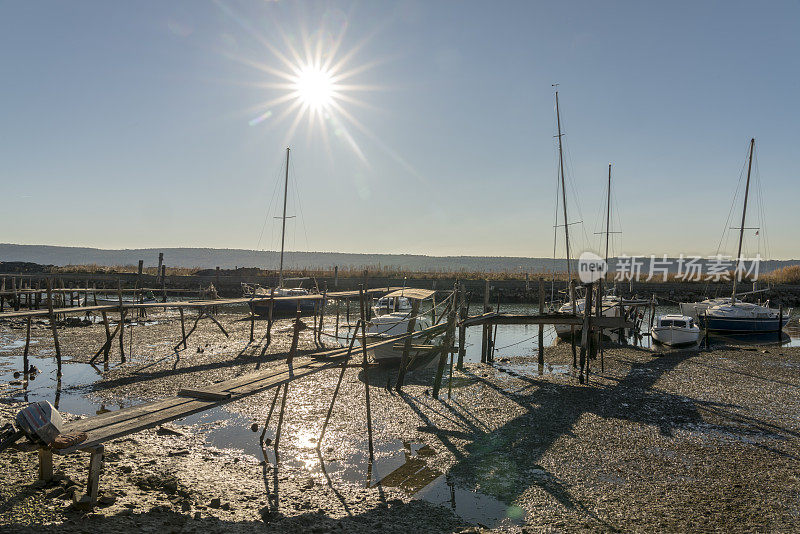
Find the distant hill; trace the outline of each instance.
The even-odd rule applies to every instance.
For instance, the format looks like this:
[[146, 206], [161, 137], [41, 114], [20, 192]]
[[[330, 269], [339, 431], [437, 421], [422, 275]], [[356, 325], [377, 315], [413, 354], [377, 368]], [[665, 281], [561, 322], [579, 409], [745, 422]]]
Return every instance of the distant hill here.
[[[268, 269], [278, 269], [279, 252], [235, 249], [190, 248], [136, 249], [111, 250], [94, 248], [34, 245], [0, 244], [0, 262], [29, 262], [46, 265], [50, 264], [59, 266], [93, 264], [104, 266], [125, 265], [136, 265], [141, 258], [146, 266], [157, 265], [159, 252], [164, 252], [164, 263], [171, 267], [232, 269], [238, 267], [258, 267]], [[513, 257], [450, 256], [435, 256], [396, 254], [362, 254], [327, 252], [286, 252], [285, 265], [290, 268], [326, 269], [337, 265], [341, 268], [358, 268], [383, 266], [411, 271], [426, 271], [541, 272], [566, 270], [564, 259]], [[800, 264], [800, 260], [771, 260], [762, 263], [761, 272], [767, 272], [783, 266]]]

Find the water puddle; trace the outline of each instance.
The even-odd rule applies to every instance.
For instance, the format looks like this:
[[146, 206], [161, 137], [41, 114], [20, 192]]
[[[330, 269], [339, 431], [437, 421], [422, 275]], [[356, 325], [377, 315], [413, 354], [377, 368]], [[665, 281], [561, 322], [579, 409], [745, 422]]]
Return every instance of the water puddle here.
[[[281, 465], [302, 470], [321, 484], [331, 483], [375, 488], [379, 486], [397, 488], [413, 498], [448, 507], [465, 520], [488, 527], [523, 524], [525, 515], [524, 510], [516, 506], [507, 504], [490, 496], [461, 486], [436, 467], [436, 450], [426, 444], [395, 440], [375, 443], [374, 460], [370, 465], [367, 441], [354, 442], [328, 437], [319, 454], [316, 450], [317, 435], [301, 432], [281, 438], [294, 450], [292, 456], [280, 456]], [[207, 445], [242, 453], [261, 461], [265, 452], [270, 463], [274, 465], [275, 459], [272, 446], [263, 451], [258, 439], [263, 428], [260, 421], [255, 432], [251, 430], [252, 420], [226, 411], [220, 407], [178, 421], [184, 425], [197, 425], [204, 434]]]
[[[116, 410], [126, 406], [124, 402], [106, 404], [93, 400], [81, 393], [102, 376], [103, 368], [89, 364], [72, 362], [66, 359], [62, 360], [62, 378], [57, 378], [57, 367], [52, 350], [43, 350], [27, 357], [27, 365], [36, 367], [37, 372], [24, 374], [25, 362], [22, 355], [5, 355], [0, 358], [0, 385], [5, 387], [0, 393], [4, 397], [17, 401], [26, 402], [48, 401], [61, 411], [78, 415], [94, 415], [105, 410]], [[3, 351], [12, 350], [13, 346], [24, 346], [24, 338], [19, 345], [19, 340], [8, 340], [1, 340]], [[35, 347], [33, 339], [30, 347]]]

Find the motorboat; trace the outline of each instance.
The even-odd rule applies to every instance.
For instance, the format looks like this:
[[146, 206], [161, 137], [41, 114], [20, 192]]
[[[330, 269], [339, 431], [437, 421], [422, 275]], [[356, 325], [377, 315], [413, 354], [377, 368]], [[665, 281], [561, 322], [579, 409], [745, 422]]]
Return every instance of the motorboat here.
[[769, 307], [769, 301], [764, 305], [740, 302], [722, 304], [710, 307], [700, 317], [701, 324], [711, 332], [750, 334], [777, 332], [781, 330], [791, 318], [791, 309], [781, 315], [781, 310]]
[[[416, 300], [421, 301], [432, 297], [436, 291], [421, 289], [408, 288], [390, 293], [379, 299], [373, 309], [377, 308], [385, 313], [376, 314], [366, 324], [366, 335], [368, 344], [404, 335], [409, 332], [410, 324], [413, 320], [413, 332], [419, 332], [433, 326], [431, 317], [427, 313], [423, 314], [417, 311], [417, 316], [413, 315], [415, 306], [419, 311], [419, 305], [413, 306], [412, 301]], [[435, 356], [440, 353], [441, 335], [436, 335], [428, 339], [413, 338], [410, 345], [408, 369], [425, 367], [437, 361]], [[371, 349], [372, 358], [378, 363], [399, 366], [407, 340], [403, 339], [393, 343], [388, 343]]]
[[384, 296], [374, 301], [372, 308], [373, 316], [380, 316], [396, 312], [400, 312], [407, 313], [411, 311], [412, 307], [410, 299], [403, 296]]
[[652, 339], [657, 342], [665, 345], [676, 346], [689, 345], [697, 343], [700, 337], [700, 329], [692, 317], [686, 315], [676, 314], [661, 315], [657, 317], [651, 332]]

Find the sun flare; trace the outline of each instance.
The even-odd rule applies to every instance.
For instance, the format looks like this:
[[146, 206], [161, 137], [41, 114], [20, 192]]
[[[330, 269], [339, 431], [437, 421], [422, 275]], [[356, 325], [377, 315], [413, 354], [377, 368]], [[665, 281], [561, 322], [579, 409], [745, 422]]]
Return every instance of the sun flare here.
[[303, 104], [316, 111], [324, 110], [330, 107], [333, 101], [335, 92], [335, 87], [331, 74], [323, 69], [312, 65], [307, 65], [300, 69], [292, 85], [297, 97]]

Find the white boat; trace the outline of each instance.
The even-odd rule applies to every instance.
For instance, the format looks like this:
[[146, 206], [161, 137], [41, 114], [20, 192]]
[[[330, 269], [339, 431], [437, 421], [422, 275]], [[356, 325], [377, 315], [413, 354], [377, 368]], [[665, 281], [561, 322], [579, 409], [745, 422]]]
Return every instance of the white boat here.
[[411, 301], [404, 296], [396, 296], [394, 297], [384, 296], [376, 300], [372, 308], [373, 315], [376, 317], [395, 312], [401, 312], [406, 313], [410, 312], [412, 308]]
[[[432, 326], [431, 318], [427, 313], [423, 314], [418, 311], [416, 316], [412, 316], [414, 307], [410, 304], [412, 300], [424, 300], [432, 297], [436, 291], [411, 288], [407, 288], [387, 294], [378, 301], [385, 299], [384, 303], [388, 308], [394, 305], [401, 306], [405, 300], [408, 304], [408, 309], [403, 311], [392, 311], [374, 316], [366, 325], [367, 344], [408, 334], [410, 321], [414, 320], [413, 331], [418, 332], [426, 329]], [[409, 354], [409, 369], [423, 367], [433, 364], [436, 360], [435, 356], [440, 353], [441, 336], [437, 336], [432, 340], [427, 340], [416, 338], [412, 338]], [[406, 339], [392, 343], [388, 343], [371, 349], [372, 358], [378, 363], [398, 365], [401, 361]]]
[[657, 317], [655, 324], [650, 332], [653, 340], [659, 343], [672, 346], [690, 345], [697, 343], [700, 337], [700, 329], [691, 316], [676, 314], [668, 314]]

